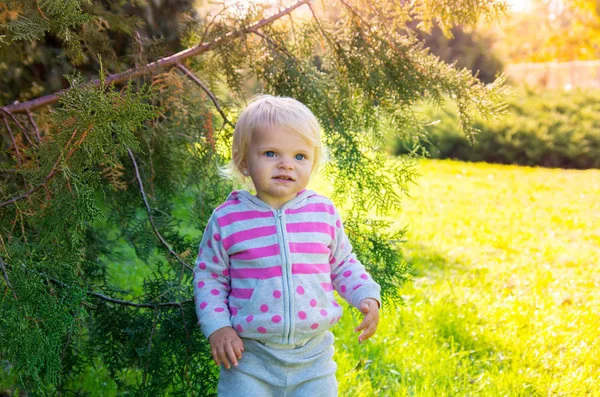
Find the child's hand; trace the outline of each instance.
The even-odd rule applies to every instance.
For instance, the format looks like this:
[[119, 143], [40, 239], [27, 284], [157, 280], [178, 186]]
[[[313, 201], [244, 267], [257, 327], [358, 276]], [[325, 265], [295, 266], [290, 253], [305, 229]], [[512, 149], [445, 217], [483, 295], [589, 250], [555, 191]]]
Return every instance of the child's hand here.
[[211, 346], [211, 350], [212, 356], [217, 365], [223, 364], [227, 369], [230, 369], [230, 361], [234, 366], [238, 366], [238, 360], [242, 358], [242, 353], [244, 350], [244, 346], [243, 342], [235, 330], [231, 327], [222, 327], [209, 336], [209, 342]]
[[360, 343], [375, 334], [378, 325], [379, 319], [379, 305], [377, 300], [371, 298], [367, 298], [360, 301], [359, 308], [360, 310], [365, 316], [362, 322], [355, 330], [355, 332], [363, 331], [358, 338], [359, 343]]

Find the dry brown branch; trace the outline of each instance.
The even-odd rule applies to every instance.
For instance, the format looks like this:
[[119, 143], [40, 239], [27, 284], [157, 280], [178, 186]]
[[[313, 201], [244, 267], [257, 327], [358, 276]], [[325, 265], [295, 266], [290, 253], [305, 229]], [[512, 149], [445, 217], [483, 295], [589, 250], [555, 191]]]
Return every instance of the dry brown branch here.
[[9, 259], [11, 258], [6, 247], [4, 240], [2, 237], [2, 235], [0, 235], [0, 243], [1, 243], [4, 250], [4, 251]]
[[8, 121], [5, 114], [3, 117], [5, 125], [10, 136], [10, 138], [16, 153], [18, 165], [20, 169], [22, 167], [21, 158], [17, 143], [16, 142]]
[[[14, 221], [15, 225], [17, 223], [17, 219], [20, 220], [21, 230], [21, 231], [25, 244], [28, 244], [26, 235], [25, 231], [25, 227], [23, 217], [23, 212], [19, 207], [17, 203], [15, 203], [16, 216]], [[11, 233], [12, 235], [12, 230]]]
[[148, 215], [149, 221], [151, 225], [154, 232], [157, 236], [163, 245], [167, 248], [168, 252], [178, 260], [182, 265], [192, 271], [193, 271], [193, 267], [183, 261], [178, 254], [173, 251], [167, 242], [159, 232], [154, 222], [152, 215], [152, 211], [150, 206], [147, 200], [139, 170], [135, 157], [132, 151], [128, 147], [127, 151], [132, 161], [135, 171], [140, 190]]
[[[254, 32], [264, 26], [288, 14], [302, 5], [310, 3], [310, 0], [298, 0], [297, 2], [270, 17], [261, 20], [249, 26], [236, 31], [232, 31], [209, 42], [200, 44], [168, 57], [163, 58], [148, 64], [142, 68], [133, 68], [121, 73], [110, 75], [104, 80], [104, 84], [108, 85], [112, 83], [117, 84], [130, 80], [148, 73], [153, 73], [160, 69], [167, 67], [173, 67], [185, 59], [204, 53], [221, 44], [229, 41], [246, 33]], [[59, 98], [59, 94], [67, 90], [63, 90], [58, 92], [28, 101], [16, 104], [7, 105], [2, 109], [15, 114], [22, 113], [57, 102]], [[98, 78], [90, 83], [96, 86], [100, 86], [101, 82]]]
[[225, 123], [229, 125], [233, 128], [235, 127], [227, 118], [220, 106], [215, 96], [205, 84], [196, 76], [186, 68], [181, 63], [177, 63], [177, 67], [181, 70], [191, 79], [204, 90], [207, 95], [208, 95], [222, 117]]
[[27, 114], [30, 122], [36, 134], [36, 141], [38, 144], [41, 140], [41, 136], [37, 125], [30, 110], [28, 108], [27, 110]]
[[36, 6], [38, 11], [41, 15], [44, 20], [48, 21], [48, 19], [44, 13], [41, 9], [39, 5], [39, 0], [36, 0]]
[[8, 115], [19, 128], [22, 132], [26, 139], [29, 143], [30, 145], [34, 145], [30, 138], [28, 133], [27, 132], [26, 128], [24, 128], [14, 115], [10, 112], [4, 109], [5, 108], [0, 108], [0, 110], [6, 115], [4, 116]]

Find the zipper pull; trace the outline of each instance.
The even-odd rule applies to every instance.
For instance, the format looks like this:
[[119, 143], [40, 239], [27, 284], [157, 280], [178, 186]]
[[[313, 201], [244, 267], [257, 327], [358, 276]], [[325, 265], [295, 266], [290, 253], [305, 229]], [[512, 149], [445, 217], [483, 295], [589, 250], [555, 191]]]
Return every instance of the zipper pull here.
[[282, 212], [279, 208], [277, 211], [278, 218], [279, 217], [281, 220], [282, 216]]

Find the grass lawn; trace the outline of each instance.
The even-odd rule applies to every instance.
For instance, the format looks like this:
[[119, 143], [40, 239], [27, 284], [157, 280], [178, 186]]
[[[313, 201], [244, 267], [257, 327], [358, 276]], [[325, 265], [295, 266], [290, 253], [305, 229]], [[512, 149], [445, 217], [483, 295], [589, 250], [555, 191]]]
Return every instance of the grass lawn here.
[[408, 226], [408, 242], [401, 247], [406, 257], [414, 266], [414, 281], [401, 289], [405, 304], [397, 309], [388, 308], [383, 314], [377, 336], [359, 346], [352, 330], [359, 322], [348, 313], [336, 329], [336, 356], [341, 396], [405, 395], [426, 396], [600, 396], [600, 170], [582, 171], [532, 168], [444, 161], [421, 161], [419, 167], [421, 176], [403, 205], [389, 216], [397, 228]]

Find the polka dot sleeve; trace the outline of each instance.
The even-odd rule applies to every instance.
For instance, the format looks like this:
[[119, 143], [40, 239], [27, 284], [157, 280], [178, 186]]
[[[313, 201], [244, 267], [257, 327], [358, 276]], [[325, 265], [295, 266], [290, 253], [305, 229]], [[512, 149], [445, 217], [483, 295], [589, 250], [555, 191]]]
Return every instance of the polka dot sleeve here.
[[352, 246], [344, 230], [338, 211], [334, 211], [336, 217], [335, 238], [330, 248], [331, 252], [330, 260], [332, 285], [337, 292], [341, 296], [353, 306], [358, 308], [361, 300], [368, 298], [372, 298], [377, 300], [381, 307], [380, 287], [371, 277], [352, 251]]
[[215, 331], [226, 326], [231, 326], [230, 317], [230, 311], [228, 305], [228, 298], [230, 290], [229, 259], [226, 251], [223, 247], [219, 227], [213, 214], [209, 221], [199, 247], [197, 258], [195, 262], [193, 284], [194, 282], [194, 299], [199, 322], [203, 333], [207, 338]]

